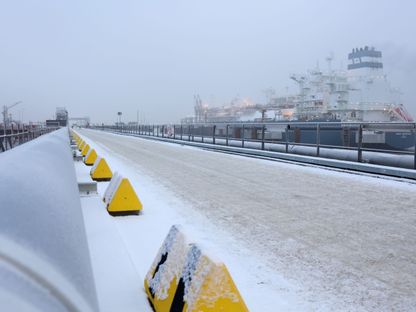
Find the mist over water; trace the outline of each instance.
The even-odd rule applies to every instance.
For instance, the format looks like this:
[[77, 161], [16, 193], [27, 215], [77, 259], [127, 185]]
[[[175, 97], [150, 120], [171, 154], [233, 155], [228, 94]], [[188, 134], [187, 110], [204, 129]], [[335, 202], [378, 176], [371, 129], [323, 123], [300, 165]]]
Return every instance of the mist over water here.
[[416, 31], [414, 16], [416, 5], [414, 1], [260, 1], [97, 1], [16, 0], [0, 2], [0, 105], [7, 105], [20, 100], [24, 102], [11, 111], [16, 119], [36, 121], [53, 117], [57, 106], [65, 106], [72, 117], [90, 116], [92, 122], [109, 123], [116, 121], [118, 111], [123, 112], [122, 121], [136, 120], [138, 115], [141, 122], [177, 122], [183, 117], [193, 114], [193, 96], [198, 93], [204, 101], [214, 105], [227, 104], [237, 96], [259, 103], [266, 102], [265, 89], [272, 88], [280, 95], [297, 92], [297, 87], [288, 77], [294, 73], [304, 73], [318, 64], [324, 71], [327, 67], [325, 56], [334, 55], [333, 68], [347, 68], [347, 54], [355, 47], [374, 46], [383, 53], [384, 70], [393, 86], [402, 90], [402, 103], [416, 117], [416, 91], [413, 84], [416, 79], [416, 42], [412, 39]]

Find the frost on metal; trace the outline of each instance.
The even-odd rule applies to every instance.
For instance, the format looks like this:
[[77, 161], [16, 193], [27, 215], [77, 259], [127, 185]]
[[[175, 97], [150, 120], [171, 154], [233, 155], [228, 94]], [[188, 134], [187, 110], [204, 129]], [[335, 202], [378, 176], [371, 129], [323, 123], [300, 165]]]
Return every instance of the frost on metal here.
[[[189, 277], [184, 274], [182, 278], [185, 278], [185, 292], [184, 299], [187, 303], [189, 311], [198, 311], [205, 307], [213, 308], [218, 300], [227, 298], [234, 302], [238, 302], [239, 298], [232, 288], [225, 268], [222, 263], [218, 264], [214, 262], [206, 255], [201, 253], [200, 249], [195, 245], [188, 254], [189, 263], [187, 263], [184, 272], [189, 272], [193, 273]], [[187, 269], [188, 267], [192, 269]]]
[[190, 311], [201, 311], [204, 307], [213, 308], [218, 300], [223, 299], [228, 299], [234, 302], [239, 302], [240, 298], [233, 287], [225, 267], [223, 263], [214, 263], [205, 255], [203, 255], [198, 263], [190, 288], [185, 295], [185, 299], [188, 305]]
[[[168, 235], [164, 241], [154, 262], [146, 277], [150, 288], [158, 299], [163, 300], [168, 297], [169, 288], [174, 278], [178, 282], [183, 269], [183, 266], [187, 252], [188, 246], [186, 239], [182, 232], [175, 225], [171, 227]], [[165, 262], [161, 263], [163, 258], [166, 258]]]
[[202, 310], [207, 307], [214, 308], [219, 299], [228, 299], [233, 302], [239, 302], [240, 298], [224, 264], [215, 262], [202, 252], [200, 247], [193, 243], [189, 243], [186, 237], [177, 226], [172, 226], [153, 264], [146, 277], [147, 283], [152, 297], [161, 301], [167, 299], [170, 295], [173, 300], [172, 305], [179, 307], [186, 303], [187, 311], [197, 311]]
[[194, 304], [198, 298], [199, 289], [200, 290], [205, 278], [210, 270], [210, 265], [206, 265], [201, 268], [207, 271], [202, 274], [198, 275], [195, 274], [197, 269], [200, 265], [201, 251], [199, 247], [193, 244], [192, 244], [187, 254], [185, 266], [184, 266], [181, 278], [183, 279], [185, 286], [184, 297], [184, 301], [187, 302], [188, 310], [193, 310]]
[[122, 180], [122, 176], [116, 172], [115, 173], [110, 182], [104, 194], [104, 202], [108, 205], [111, 201]]

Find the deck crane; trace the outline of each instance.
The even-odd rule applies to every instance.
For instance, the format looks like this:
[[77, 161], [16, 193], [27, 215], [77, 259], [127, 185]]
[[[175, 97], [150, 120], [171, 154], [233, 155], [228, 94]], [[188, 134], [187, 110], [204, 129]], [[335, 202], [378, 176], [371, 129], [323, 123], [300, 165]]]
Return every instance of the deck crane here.
[[22, 101], [18, 101], [10, 105], [5, 105], [3, 106], [3, 110], [2, 115], [3, 113], [3, 125], [5, 130], [6, 130], [9, 122], [11, 118], [9, 116], [8, 110], [16, 106], [21, 103], [22, 103]]

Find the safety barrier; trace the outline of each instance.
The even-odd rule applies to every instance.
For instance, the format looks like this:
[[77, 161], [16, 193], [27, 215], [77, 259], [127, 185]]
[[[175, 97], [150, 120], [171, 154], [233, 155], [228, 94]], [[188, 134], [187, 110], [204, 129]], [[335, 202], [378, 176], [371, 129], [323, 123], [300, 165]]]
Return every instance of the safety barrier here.
[[154, 310], [158, 312], [179, 311], [248, 311], [248, 310], [241, 296], [228, 271], [223, 263], [215, 262], [197, 245], [193, 243], [189, 243], [186, 237], [178, 226], [172, 226], [164, 242], [145, 279], [144, 286], [150, 302], [152, 303]]
[[173, 125], [123, 125], [115, 126], [105, 125], [92, 127], [96, 129], [108, 131], [175, 141], [195, 142], [219, 146], [227, 146], [265, 151], [271, 151], [289, 155], [295, 154], [322, 158], [343, 160], [360, 163], [368, 163], [403, 168], [416, 169], [416, 123], [412, 122], [401, 123], [395, 122], [241, 122], [227, 123], [219, 122], [217, 123], [204, 123]]
[[112, 176], [113, 176], [111, 170], [108, 165], [104, 158], [98, 157], [97, 158], [90, 172], [91, 178], [96, 181], [107, 181], [111, 180]]
[[4, 152], [17, 146], [30, 141], [40, 136], [51, 132], [60, 128], [58, 127], [50, 127], [36, 126], [22, 125], [17, 127], [17, 129], [12, 128], [5, 130], [0, 128], [0, 152]]
[[103, 199], [106, 205], [108, 212], [112, 215], [139, 214], [143, 208], [142, 204], [139, 199], [130, 183], [128, 179], [124, 177], [117, 173], [115, 173], [111, 180], [109, 185], [106, 190]]
[[81, 140], [79, 143], [79, 151], [81, 152], [83, 149], [85, 145], [85, 142]]
[[82, 157], [83, 156], [87, 156], [86, 155], [88, 152], [90, 148], [91, 147], [87, 144], [85, 144], [81, 152]]
[[84, 163], [88, 166], [93, 166], [95, 161], [96, 161], [97, 157], [97, 153], [96, 153], [95, 149], [90, 149], [86, 155], [85, 154], [85, 158]]
[[2, 310], [7, 311], [35, 310], [42, 311], [98, 311], [98, 306], [84, 224], [69, 143], [67, 129], [62, 129], [42, 136], [6, 153], [0, 154], [0, 169], [2, 173], [0, 181], [1, 212], [0, 227], [0, 297], [9, 299], [1, 302]]

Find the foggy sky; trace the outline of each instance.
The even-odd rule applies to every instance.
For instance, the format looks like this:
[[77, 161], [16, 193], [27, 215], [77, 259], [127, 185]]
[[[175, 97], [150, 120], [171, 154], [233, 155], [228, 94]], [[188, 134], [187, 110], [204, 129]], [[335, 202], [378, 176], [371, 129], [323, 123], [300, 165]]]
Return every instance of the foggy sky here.
[[14, 117], [23, 117], [24, 121], [35, 121], [53, 117], [57, 106], [65, 106], [72, 117], [90, 116], [93, 122], [115, 122], [117, 111], [123, 112], [123, 121], [134, 120], [139, 109], [141, 121], [145, 115], [147, 122], [177, 122], [182, 117], [193, 114], [193, 96], [198, 93], [202, 99], [217, 105], [224, 104], [237, 96], [251, 98], [254, 102], [264, 103], [266, 99], [263, 90], [272, 87], [280, 94], [286, 96], [286, 89], [295, 92], [296, 87], [289, 77], [293, 73], [302, 73], [319, 63], [322, 69], [326, 68], [325, 57], [332, 53], [334, 57], [333, 68], [347, 67], [347, 55], [353, 47], [374, 46], [383, 52], [385, 71], [394, 86], [401, 89], [403, 102], [411, 113], [416, 117], [416, 1], [314, 1], [310, 0], [284, 1], [241, 0], [169, 1], [44, 0], [40, 1], [2, 0], [0, 6], [0, 106], [20, 100], [24, 102], [12, 110]]

